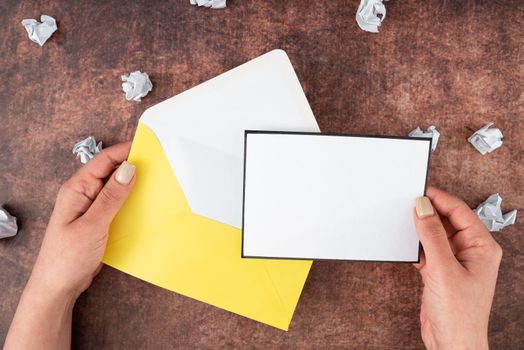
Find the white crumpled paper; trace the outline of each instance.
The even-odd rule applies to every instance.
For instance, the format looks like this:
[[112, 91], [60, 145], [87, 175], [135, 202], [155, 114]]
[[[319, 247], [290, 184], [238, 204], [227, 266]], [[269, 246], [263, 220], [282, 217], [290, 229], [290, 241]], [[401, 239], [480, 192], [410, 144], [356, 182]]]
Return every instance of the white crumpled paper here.
[[432, 140], [431, 145], [432, 151], [435, 151], [437, 146], [440, 135], [435, 126], [431, 125], [425, 132], [420, 129], [420, 127], [418, 127], [410, 132], [407, 136], [414, 137], [418, 137], [431, 138]]
[[208, 7], [216, 9], [221, 9], [226, 7], [226, 0], [190, 0], [190, 4], [193, 5]]
[[499, 231], [505, 227], [511, 225], [515, 223], [517, 214], [517, 210], [513, 210], [505, 214], [502, 214], [501, 207], [502, 198], [496, 193], [489, 196], [487, 200], [480, 204], [474, 211], [489, 231]]
[[29, 37], [33, 42], [38, 43], [41, 47], [46, 42], [57, 29], [56, 21], [53, 17], [46, 15], [41, 15], [41, 23], [34, 19], [25, 19], [20, 22], [25, 28], [27, 32]]
[[126, 95], [127, 100], [141, 101], [141, 98], [144, 97], [152, 90], [153, 86], [151, 82], [147, 73], [143, 73], [139, 71], [135, 71], [131, 73], [121, 76], [122, 82], [122, 88]]
[[503, 142], [502, 140], [503, 136], [502, 132], [497, 128], [490, 128], [494, 123], [488, 123], [487, 125], [480, 129], [476, 131], [473, 135], [468, 138], [468, 141], [483, 155], [489, 153], [502, 146]]
[[[382, 22], [386, 16], [386, 10], [385, 6], [381, 0], [361, 0], [361, 1], [356, 14], [356, 20], [359, 27], [365, 31], [370, 32], [378, 33], [378, 29]], [[381, 17], [377, 16], [381, 14]]]
[[90, 160], [98, 153], [102, 150], [102, 144], [101, 140], [97, 145], [94, 136], [89, 136], [89, 137], [75, 144], [72, 151], [76, 156], [80, 158], [81, 163], [86, 164]]
[[0, 208], [0, 239], [14, 236], [17, 234], [18, 228], [16, 220], [16, 217], [12, 216], [8, 211], [1, 207]]

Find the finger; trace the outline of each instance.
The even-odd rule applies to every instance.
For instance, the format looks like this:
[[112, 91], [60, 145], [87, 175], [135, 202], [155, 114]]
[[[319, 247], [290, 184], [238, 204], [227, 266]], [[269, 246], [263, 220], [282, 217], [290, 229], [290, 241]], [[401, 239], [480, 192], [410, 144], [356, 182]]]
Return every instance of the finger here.
[[103, 179], [110, 175], [119, 164], [126, 159], [129, 152], [130, 142], [115, 145], [104, 149], [86, 164], [79, 169], [70, 179], [63, 184], [58, 195], [54, 213], [55, 219], [60, 220], [65, 223], [70, 223], [86, 212], [104, 185]]
[[108, 147], [99, 152], [96, 156], [83, 166], [80, 169], [75, 175], [75, 177], [93, 177], [99, 179], [103, 179], [109, 176], [118, 165], [127, 159], [131, 145], [131, 142], [125, 142]]
[[125, 160], [109, 179], [102, 189], [100, 191], [87, 211], [82, 217], [82, 219], [89, 223], [96, 223], [97, 227], [102, 228], [108, 227], [116, 214], [127, 198], [134, 184], [135, 166]]
[[[493, 244], [493, 238], [474, 212], [469, 208], [465, 202], [445, 192], [432, 188], [428, 188], [428, 196], [432, 196], [432, 202], [439, 213], [447, 218], [453, 228], [457, 231], [454, 235], [450, 236], [450, 244], [455, 255], [463, 256], [462, 252], [466, 249], [485, 246]], [[464, 261], [461, 261], [464, 266]]]
[[432, 268], [445, 267], [452, 263], [456, 262], [453, 253], [449, 244], [446, 231], [439, 217], [433, 207], [428, 197], [420, 197], [416, 199], [414, 217], [416, 228], [418, 234], [424, 250], [427, 265]]
[[434, 207], [440, 215], [447, 217], [449, 221], [455, 229], [456, 231], [465, 230], [472, 227], [477, 227], [482, 224], [476, 215], [465, 202], [456, 197], [445, 192], [432, 187], [428, 187], [426, 194], [430, 199]]
[[440, 216], [440, 218], [445, 230], [446, 230], [447, 236], [449, 238], [453, 237], [457, 232], [457, 231], [449, 221], [450, 220], [446, 217], [444, 217]]
[[454, 251], [458, 254], [468, 251], [467, 254], [471, 254], [472, 251], [476, 254], [481, 252], [494, 246], [496, 242], [492, 235], [486, 230], [487, 234], [485, 237], [483, 234], [468, 233], [467, 231], [460, 231], [450, 239], [450, 242]]
[[422, 270], [424, 268], [426, 261], [425, 255], [423, 250], [421, 250], [420, 253], [420, 258], [418, 263], [414, 263], [413, 265], [419, 270]]
[[496, 277], [502, 253], [502, 250], [500, 246], [491, 236], [491, 240], [481, 239], [478, 240], [464, 239], [463, 231], [460, 232], [451, 239], [451, 244], [457, 247], [456, 259], [469, 271], [481, 274], [489, 272], [494, 273]]

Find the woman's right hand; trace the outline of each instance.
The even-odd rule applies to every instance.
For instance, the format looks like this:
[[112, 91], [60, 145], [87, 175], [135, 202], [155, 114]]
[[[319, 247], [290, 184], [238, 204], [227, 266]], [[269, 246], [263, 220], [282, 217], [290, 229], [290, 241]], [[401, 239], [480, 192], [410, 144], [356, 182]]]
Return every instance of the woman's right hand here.
[[434, 188], [428, 188], [426, 197], [417, 197], [414, 217], [417, 231], [424, 250], [420, 263], [416, 265], [420, 272], [424, 285], [420, 315], [422, 340], [428, 349], [488, 349], [487, 333], [489, 317], [500, 263], [502, 256], [502, 249], [475, 214], [462, 200]]

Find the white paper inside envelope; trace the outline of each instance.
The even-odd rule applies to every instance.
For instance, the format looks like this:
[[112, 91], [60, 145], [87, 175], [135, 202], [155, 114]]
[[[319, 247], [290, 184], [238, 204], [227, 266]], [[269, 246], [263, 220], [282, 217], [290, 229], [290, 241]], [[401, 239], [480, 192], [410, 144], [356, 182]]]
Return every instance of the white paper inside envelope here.
[[317, 123], [287, 55], [281, 50], [274, 50], [148, 109], [141, 118], [141, 122], [147, 125], [157, 136], [193, 213], [239, 228], [241, 224], [242, 199], [243, 153], [244, 131], [248, 129], [259, 130], [305, 131], [314, 132], [319, 131]]

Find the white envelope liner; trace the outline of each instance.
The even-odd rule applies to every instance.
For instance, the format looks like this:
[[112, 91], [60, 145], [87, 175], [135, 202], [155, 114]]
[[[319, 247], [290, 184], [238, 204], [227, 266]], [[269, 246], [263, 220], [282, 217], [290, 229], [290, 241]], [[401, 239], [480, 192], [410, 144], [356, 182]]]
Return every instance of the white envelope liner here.
[[244, 133], [245, 129], [319, 132], [318, 125], [287, 55], [283, 50], [274, 50], [195, 87], [152, 107], [145, 111], [140, 120], [155, 133], [163, 149], [193, 213], [239, 228], [241, 224], [243, 177], [243, 151]]

